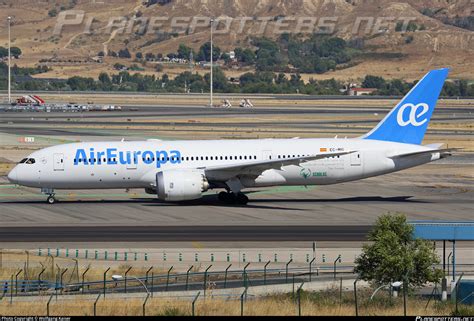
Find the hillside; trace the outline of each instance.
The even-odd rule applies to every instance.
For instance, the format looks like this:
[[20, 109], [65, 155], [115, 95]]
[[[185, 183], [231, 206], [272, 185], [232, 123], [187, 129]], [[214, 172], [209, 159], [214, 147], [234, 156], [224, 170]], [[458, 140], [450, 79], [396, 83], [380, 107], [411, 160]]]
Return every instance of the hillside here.
[[[197, 27], [195, 32], [171, 30], [169, 21], [178, 17], [252, 17], [257, 20], [246, 21], [241, 33], [235, 23], [227, 33], [216, 33], [215, 44], [227, 52], [237, 47], [251, 47], [251, 41], [261, 26], [263, 17], [268, 17], [269, 22], [263, 35], [275, 39], [280, 35], [275, 33], [282, 18], [299, 17], [334, 17], [336, 28], [334, 34], [346, 40], [357, 39], [363, 43], [364, 55], [360, 56], [347, 68], [316, 75], [302, 75], [306, 81], [311, 77], [318, 79], [334, 78], [344, 80], [362, 78], [368, 73], [390, 78], [416, 79], [428, 69], [446, 66], [452, 67], [451, 78], [474, 79], [474, 32], [445, 23], [449, 19], [469, 18], [474, 15], [471, 0], [417, 0], [397, 1], [381, 0], [376, 2], [363, 0], [263, 0], [258, 2], [247, 0], [226, 1], [218, 0], [173, 0], [169, 3], [148, 5], [139, 1], [111, 0], [107, 1], [71, 0], [40, 2], [25, 0], [17, 2], [2, 0], [0, 4], [0, 18], [3, 22], [9, 14], [15, 18], [12, 33], [13, 45], [23, 49], [23, 56], [16, 63], [21, 66], [34, 66], [41, 60], [54, 58], [64, 61], [49, 72], [38, 76], [49, 78], [77, 75], [97, 77], [101, 71], [114, 72], [113, 65], [119, 62], [129, 66], [134, 61], [106, 57], [102, 63], [94, 63], [89, 60], [101, 51], [118, 51], [127, 47], [134, 58], [136, 52], [168, 54], [176, 51], [181, 42], [197, 51], [202, 44], [209, 40], [209, 28]], [[124, 16], [127, 23], [134, 18], [167, 17], [166, 32], [159, 35], [153, 32], [138, 34], [138, 22], [130, 33], [114, 28], [107, 28], [110, 18]], [[52, 13], [53, 8], [58, 13], [67, 9], [85, 12], [82, 24], [64, 27], [60, 35], [55, 35], [54, 30], [58, 17]], [[366, 25], [362, 24], [357, 33], [354, 28], [358, 17], [394, 17], [388, 32], [374, 33], [372, 27], [369, 33], [364, 33]], [[395, 23], [405, 17], [413, 17], [418, 30], [407, 32], [395, 32]], [[162, 70], [172, 76], [187, 69], [185, 65]], [[6, 46], [7, 32], [3, 23], [0, 30], [0, 45]], [[153, 65], [146, 64], [144, 68], [146, 74], [157, 74]], [[228, 74], [237, 76], [247, 70], [230, 70]], [[83, 32], [90, 21], [91, 35]]]

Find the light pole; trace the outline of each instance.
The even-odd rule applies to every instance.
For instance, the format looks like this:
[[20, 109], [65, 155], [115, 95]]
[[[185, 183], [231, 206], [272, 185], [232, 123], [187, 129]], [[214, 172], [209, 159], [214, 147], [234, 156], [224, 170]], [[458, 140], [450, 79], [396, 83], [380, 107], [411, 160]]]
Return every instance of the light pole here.
[[213, 107], [213, 28], [214, 20], [215, 19], [211, 18], [210, 23], [211, 28], [210, 33], [211, 37], [210, 46], [210, 63], [211, 67], [210, 74], [210, 107]]
[[12, 17], [10, 16], [7, 17], [8, 25], [8, 103], [11, 104], [11, 29], [11, 21]]

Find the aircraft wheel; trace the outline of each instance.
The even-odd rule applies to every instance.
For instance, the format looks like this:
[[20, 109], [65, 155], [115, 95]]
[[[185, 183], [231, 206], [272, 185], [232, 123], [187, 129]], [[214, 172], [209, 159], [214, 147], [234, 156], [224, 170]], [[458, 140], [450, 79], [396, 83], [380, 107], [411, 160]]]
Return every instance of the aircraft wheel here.
[[233, 204], [237, 202], [238, 202], [238, 196], [231, 192], [221, 192], [218, 194], [218, 198], [219, 200], [228, 204]]
[[220, 192], [218, 195], [219, 202], [220, 201], [225, 202], [228, 198], [228, 193], [226, 192]]
[[53, 204], [57, 201], [54, 196], [49, 196], [47, 199], [48, 204]]
[[249, 200], [249, 199], [245, 194], [241, 193], [240, 193], [236, 196], [236, 200], [238, 204], [240, 204], [244, 205], [248, 204]]

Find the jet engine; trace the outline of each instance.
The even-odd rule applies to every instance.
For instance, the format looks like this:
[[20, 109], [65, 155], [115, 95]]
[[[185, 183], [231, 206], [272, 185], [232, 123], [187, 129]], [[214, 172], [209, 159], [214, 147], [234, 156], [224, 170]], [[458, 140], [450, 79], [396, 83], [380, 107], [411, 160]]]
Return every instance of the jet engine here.
[[171, 170], [167, 171], [164, 171], [157, 173], [156, 178], [157, 194], [159, 199], [163, 201], [183, 201], [199, 199], [202, 197], [202, 193], [207, 191], [209, 188], [209, 183], [202, 171], [190, 170]]

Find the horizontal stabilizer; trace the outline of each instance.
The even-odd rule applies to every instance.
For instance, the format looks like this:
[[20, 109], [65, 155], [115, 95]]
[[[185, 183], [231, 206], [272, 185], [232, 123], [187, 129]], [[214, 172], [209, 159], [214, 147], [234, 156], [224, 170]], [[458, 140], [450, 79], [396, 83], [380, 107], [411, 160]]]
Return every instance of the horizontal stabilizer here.
[[451, 153], [455, 151], [462, 150], [459, 148], [450, 148], [446, 149], [437, 149], [410, 153], [400, 154], [389, 156], [389, 158], [402, 158], [406, 157], [424, 155], [428, 155], [436, 153], [440, 153], [441, 158], [451, 156]]

